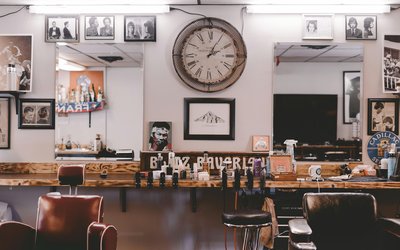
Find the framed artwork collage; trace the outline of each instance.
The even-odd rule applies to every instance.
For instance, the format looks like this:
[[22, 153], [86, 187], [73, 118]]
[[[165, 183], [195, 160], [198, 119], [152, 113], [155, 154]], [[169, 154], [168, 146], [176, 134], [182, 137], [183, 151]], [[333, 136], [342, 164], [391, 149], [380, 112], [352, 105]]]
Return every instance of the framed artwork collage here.
[[117, 26], [117, 19], [111, 15], [98, 15], [84, 16], [82, 20], [78, 15], [67, 16], [63, 15], [61, 16], [46, 16], [45, 26], [46, 28], [45, 42], [66, 42], [75, 43], [80, 41], [80, 20], [84, 21], [83, 28], [83, 36], [85, 40], [115, 40], [116, 34], [120, 34], [119, 30], [123, 31], [123, 37], [125, 42], [156, 42], [156, 16], [124, 16], [124, 23], [118, 24]]

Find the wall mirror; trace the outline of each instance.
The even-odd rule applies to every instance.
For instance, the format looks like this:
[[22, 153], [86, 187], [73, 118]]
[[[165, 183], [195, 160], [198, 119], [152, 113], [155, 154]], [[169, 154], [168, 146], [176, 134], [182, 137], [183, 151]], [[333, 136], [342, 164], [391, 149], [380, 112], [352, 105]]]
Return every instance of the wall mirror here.
[[295, 152], [297, 160], [319, 160], [357, 161], [361, 160], [361, 142], [362, 86], [363, 52], [363, 44], [350, 43], [328, 43], [324, 44], [308, 43], [276, 43], [274, 50], [275, 61], [273, 87], [273, 142], [274, 150], [285, 150], [284, 140], [293, 139], [298, 141]]
[[[56, 86], [55, 156], [57, 160], [129, 160], [132, 149], [136, 160], [138, 160], [143, 141], [143, 43], [81, 43], [77, 44], [57, 45]], [[101, 148], [106, 148], [115, 151], [115, 155], [99, 154]]]

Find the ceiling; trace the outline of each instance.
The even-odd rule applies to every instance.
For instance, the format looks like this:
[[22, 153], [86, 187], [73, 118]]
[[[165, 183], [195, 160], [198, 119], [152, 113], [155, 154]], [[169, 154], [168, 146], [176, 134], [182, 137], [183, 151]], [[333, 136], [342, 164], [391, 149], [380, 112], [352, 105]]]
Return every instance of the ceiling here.
[[279, 58], [279, 62], [363, 62], [363, 45], [359, 44], [349, 44], [345, 43], [341, 44], [329, 43], [325, 44], [301, 43], [277, 43], [275, 46], [274, 56]]
[[[143, 67], [143, 43], [86, 43], [72, 44], [73, 43], [62, 46], [58, 45], [58, 49], [59, 57], [67, 61], [76, 63], [82, 66], [89, 67]], [[114, 61], [113, 59], [118, 59]]]
[[294, 3], [299, 4], [307, 2], [311, 2], [321, 4], [325, 2], [347, 3], [348, 4], [351, 2], [358, 2], [375, 3], [377, 2], [389, 4], [400, 4], [400, 0], [334, 0], [321, 0], [317, 1], [307, 0], [297, 0], [299, 1], [291, 0], [0, 0], [0, 5], [39, 5], [48, 4], [52, 5], [57, 4], [112, 4], [158, 4], [181, 5], [202, 5], [215, 4], [232, 5], [255, 4], [263, 4], [276, 3], [280, 4], [285, 3]]

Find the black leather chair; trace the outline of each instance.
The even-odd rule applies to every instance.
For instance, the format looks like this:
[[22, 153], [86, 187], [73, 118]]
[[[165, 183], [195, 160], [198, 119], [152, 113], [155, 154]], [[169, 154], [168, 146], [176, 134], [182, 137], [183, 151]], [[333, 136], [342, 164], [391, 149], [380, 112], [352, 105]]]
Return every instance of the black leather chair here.
[[372, 195], [363, 193], [306, 193], [303, 198], [303, 213], [304, 219], [294, 219], [289, 222], [289, 237], [288, 250], [300, 249], [337, 250], [389, 250], [400, 249], [400, 219], [386, 219], [377, 217], [377, 204], [375, 199]]

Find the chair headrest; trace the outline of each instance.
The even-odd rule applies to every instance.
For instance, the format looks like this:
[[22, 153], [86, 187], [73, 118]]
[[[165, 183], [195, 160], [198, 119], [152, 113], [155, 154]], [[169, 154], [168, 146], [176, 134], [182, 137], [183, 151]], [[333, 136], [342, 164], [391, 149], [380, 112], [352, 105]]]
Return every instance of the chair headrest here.
[[84, 183], [85, 165], [61, 165], [58, 169], [58, 178], [60, 185], [67, 185], [74, 186], [81, 185]]

